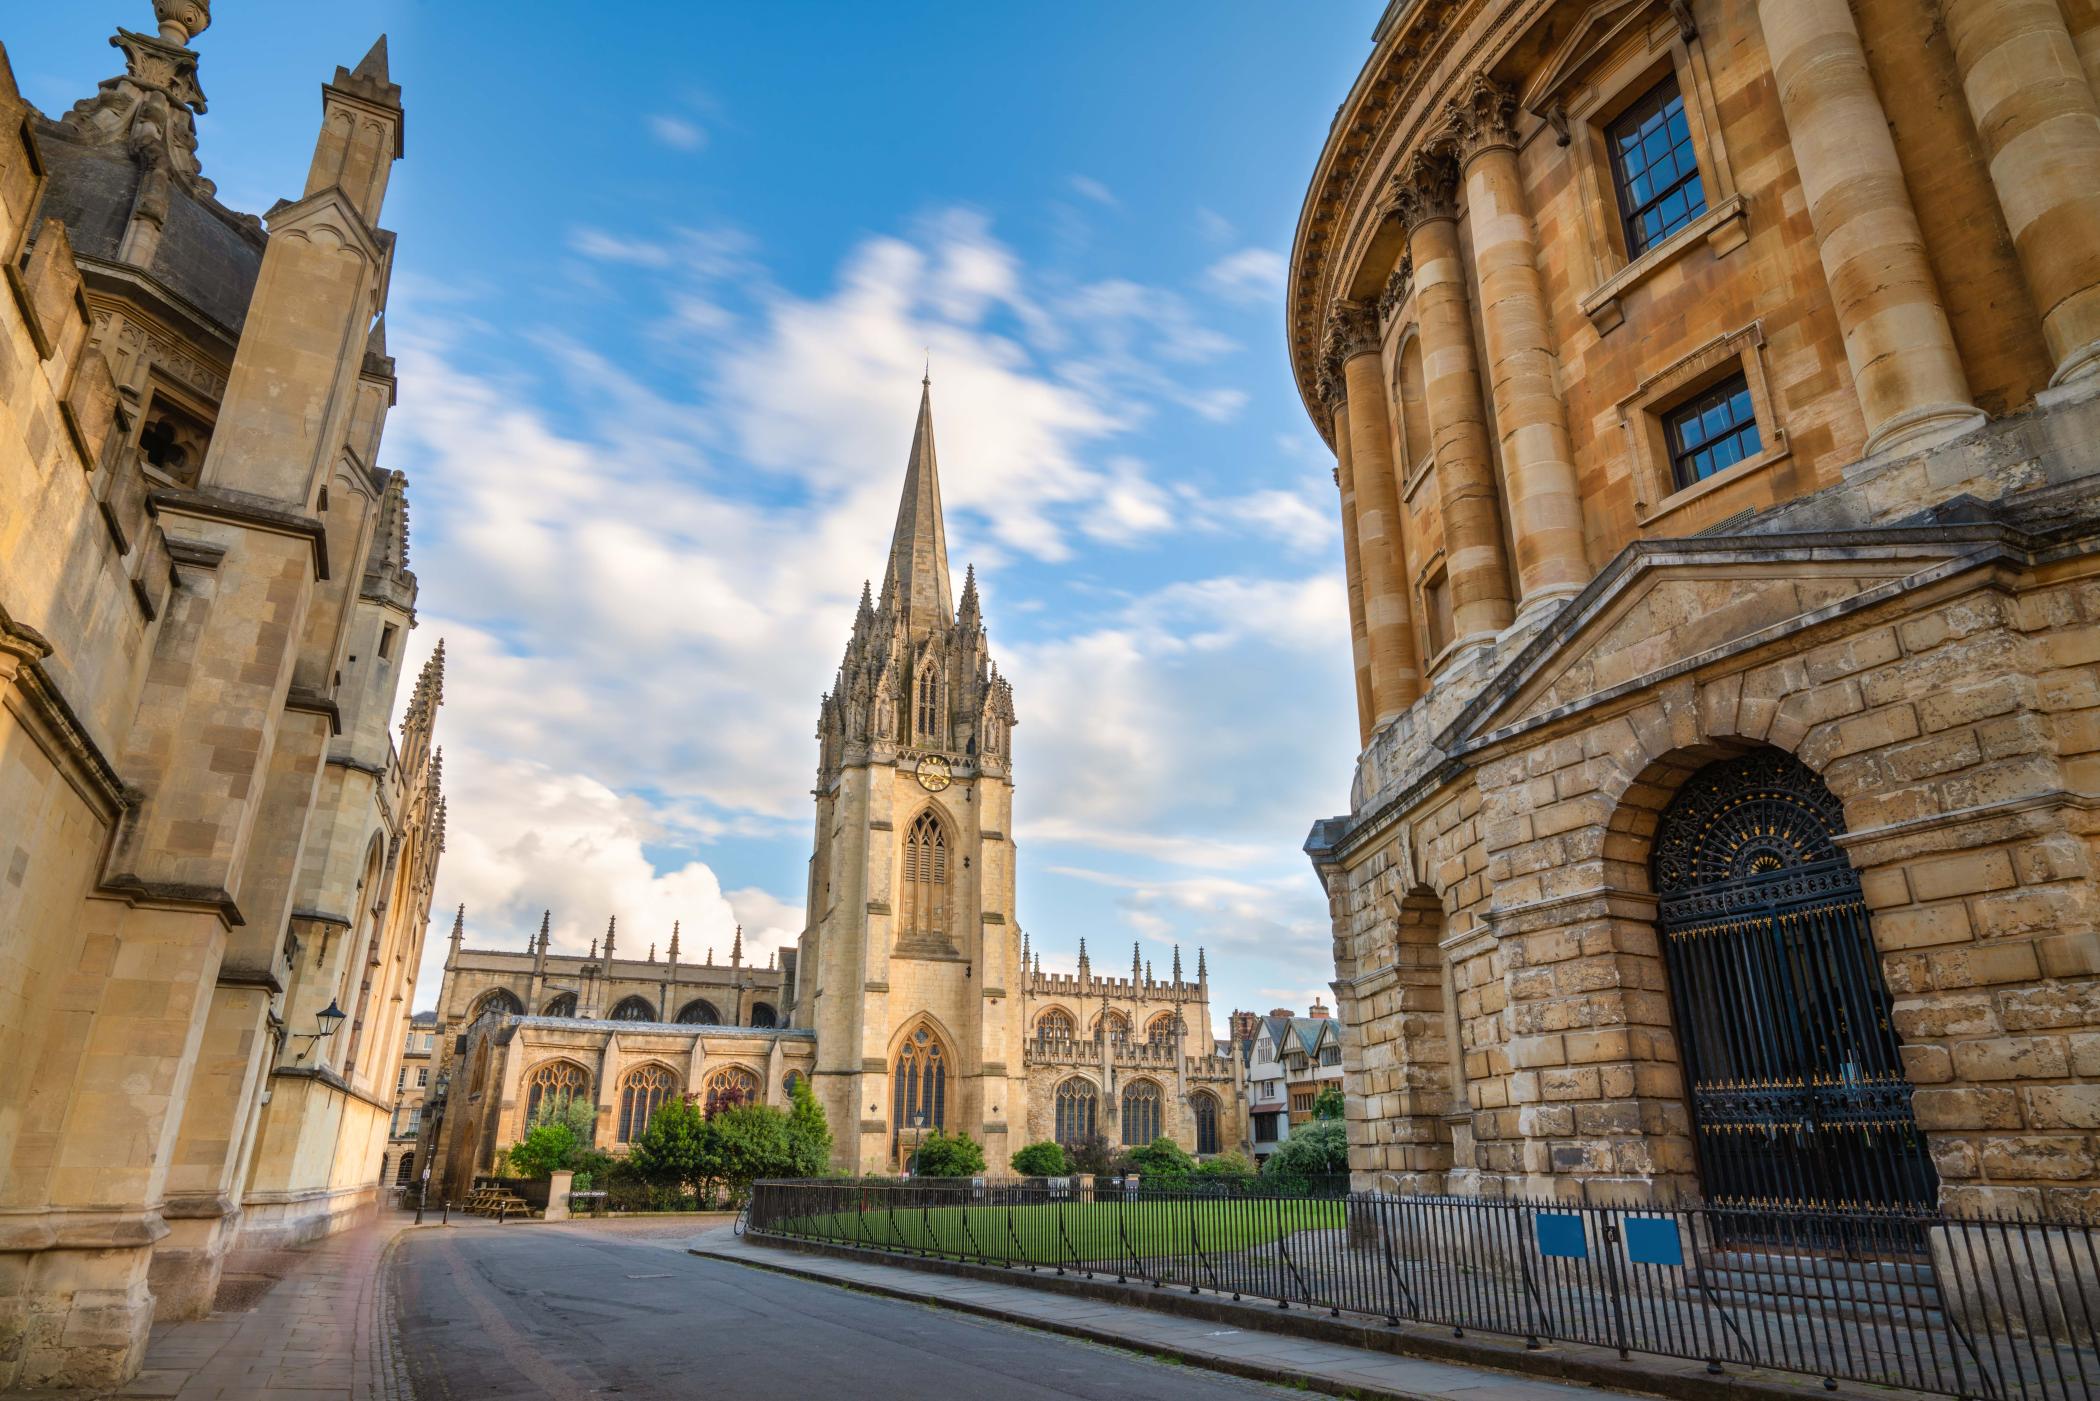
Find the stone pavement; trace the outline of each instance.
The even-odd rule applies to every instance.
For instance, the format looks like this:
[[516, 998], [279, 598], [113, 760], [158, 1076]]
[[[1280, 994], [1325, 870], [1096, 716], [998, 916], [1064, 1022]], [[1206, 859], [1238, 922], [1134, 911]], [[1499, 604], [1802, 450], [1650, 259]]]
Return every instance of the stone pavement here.
[[1588, 1385], [1530, 1377], [1286, 1335], [1224, 1326], [1213, 1320], [1183, 1317], [1141, 1307], [858, 1260], [769, 1247], [717, 1227], [699, 1235], [691, 1244], [692, 1253], [972, 1313], [1078, 1337], [1244, 1377], [1342, 1395], [1382, 1398], [1448, 1398], [1452, 1401], [1582, 1401], [1633, 1394]]
[[415, 1229], [408, 1214], [387, 1212], [377, 1220], [296, 1250], [236, 1253], [229, 1259], [216, 1310], [209, 1318], [154, 1326], [142, 1373], [125, 1387], [101, 1395], [126, 1398], [175, 1398], [179, 1401], [238, 1398], [248, 1401], [393, 1401], [410, 1396], [391, 1353], [391, 1322], [383, 1308], [381, 1263], [389, 1246], [403, 1231]]

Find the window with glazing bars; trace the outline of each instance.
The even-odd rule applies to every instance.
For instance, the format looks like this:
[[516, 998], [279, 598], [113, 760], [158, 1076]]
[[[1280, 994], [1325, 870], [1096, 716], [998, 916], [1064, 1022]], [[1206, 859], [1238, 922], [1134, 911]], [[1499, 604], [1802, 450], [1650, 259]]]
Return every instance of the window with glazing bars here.
[[1704, 212], [1707, 207], [1679, 87], [1673, 75], [1660, 82], [1611, 124], [1608, 135], [1613, 172], [1626, 233], [1628, 258], [1636, 257]]
[[1664, 416], [1675, 485], [1679, 490], [1720, 472], [1759, 452], [1763, 446], [1746, 377], [1740, 373], [1711, 387]]

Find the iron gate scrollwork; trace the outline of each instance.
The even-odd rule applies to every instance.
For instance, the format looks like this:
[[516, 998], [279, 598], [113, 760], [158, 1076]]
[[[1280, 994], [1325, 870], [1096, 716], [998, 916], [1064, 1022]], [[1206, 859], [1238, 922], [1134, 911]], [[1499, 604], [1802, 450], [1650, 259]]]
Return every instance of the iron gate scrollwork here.
[[1705, 1196], [1715, 1204], [1826, 1207], [1932, 1207], [1937, 1203], [1937, 1177], [1915, 1118], [1857, 874], [1834, 839], [1845, 830], [1841, 806], [1818, 776], [1789, 754], [1767, 749], [1709, 765], [1690, 778], [1662, 816], [1653, 857], [1653, 874]]

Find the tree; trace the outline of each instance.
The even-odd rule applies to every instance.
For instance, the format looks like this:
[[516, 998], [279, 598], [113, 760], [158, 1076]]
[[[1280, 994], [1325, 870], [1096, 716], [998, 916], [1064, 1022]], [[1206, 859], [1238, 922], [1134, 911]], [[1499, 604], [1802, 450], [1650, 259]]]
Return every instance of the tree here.
[[717, 1167], [710, 1124], [690, 1097], [680, 1096], [666, 1100], [653, 1114], [641, 1137], [634, 1141], [627, 1160], [634, 1172], [653, 1188], [690, 1188], [704, 1200], [712, 1194]]
[[1022, 1176], [1065, 1176], [1068, 1170], [1065, 1151], [1057, 1142], [1047, 1140], [1027, 1145], [1012, 1156], [1011, 1163], [1013, 1171]]
[[1214, 1156], [1200, 1163], [1195, 1170], [1199, 1176], [1214, 1178], [1241, 1178], [1253, 1176], [1256, 1171], [1254, 1164], [1238, 1151], [1229, 1151]]
[[1331, 1083], [1319, 1090], [1313, 1105], [1313, 1114], [1317, 1119], [1325, 1121], [1339, 1121], [1345, 1118], [1346, 1104], [1344, 1093], [1339, 1085]]
[[986, 1162], [981, 1146], [964, 1134], [948, 1135], [937, 1131], [923, 1138], [915, 1154], [915, 1174], [920, 1177], [951, 1178], [973, 1177], [985, 1172]]
[[1070, 1151], [1069, 1162], [1072, 1172], [1098, 1176], [1108, 1174], [1114, 1161], [1113, 1151], [1105, 1137], [1097, 1133], [1085, 1138]]
[[766, 1105], [744, 1105], [716, 1112], [709, 1119], [716, 1174], [736, 1200], [742, 1201], [748, 1194], [751, 1183], [761, 1178], [794, 1175], [787, 1115]]
[[589, 1142], [596, 1118], [595, 1106], [578, 1097], [546, 1102], [528, 1126], [525, 1137], [511, 1147], [506, 1154], [508, 1175], [525, 1178], [543, 1178], [558, 1170], [590, 1170], [596, 1157]]
[[1349, 1167], [1345, 1124], [1334, 1120], [1314, 1120], [1294, 1128], [1289, 1136], [1263, 1164], [1261, 1173], [1264, 1183], [1282, 1191], [1304, 1192], [1313, 1188], [1312, 1178], [1346, 1172]]
[[1130, 1170], [1137, 1172], [1143, 1185], [1169, 1188], [1184, 1183], [1195, 1166], [1194, 1159], [1169, 1137], [1159, 1135], [1149, 1144], [1133, 1150], [1128, 1154]]
[[787, 1126], [790, 1157], [789, 1175], [797, 1177], [815, 1177], [823, 1175], [828, 1169], [833, 1142], [824, 1110], [815, 1098], [807, 1077], [797, 1075], [790, 1089], [791, 1106]]

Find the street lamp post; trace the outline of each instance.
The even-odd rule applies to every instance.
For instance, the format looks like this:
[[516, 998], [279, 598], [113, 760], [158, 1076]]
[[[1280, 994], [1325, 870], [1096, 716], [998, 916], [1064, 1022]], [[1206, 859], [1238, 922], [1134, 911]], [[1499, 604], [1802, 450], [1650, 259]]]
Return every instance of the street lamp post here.
[[913, 1114], [912, 1120], [915, 1133], [914, 1148], [907, 1165], [907, 1175], [917, 1177], [919, 1168], [919, 1157], [922, 1148], [926, 1115], [922, 1112]]

